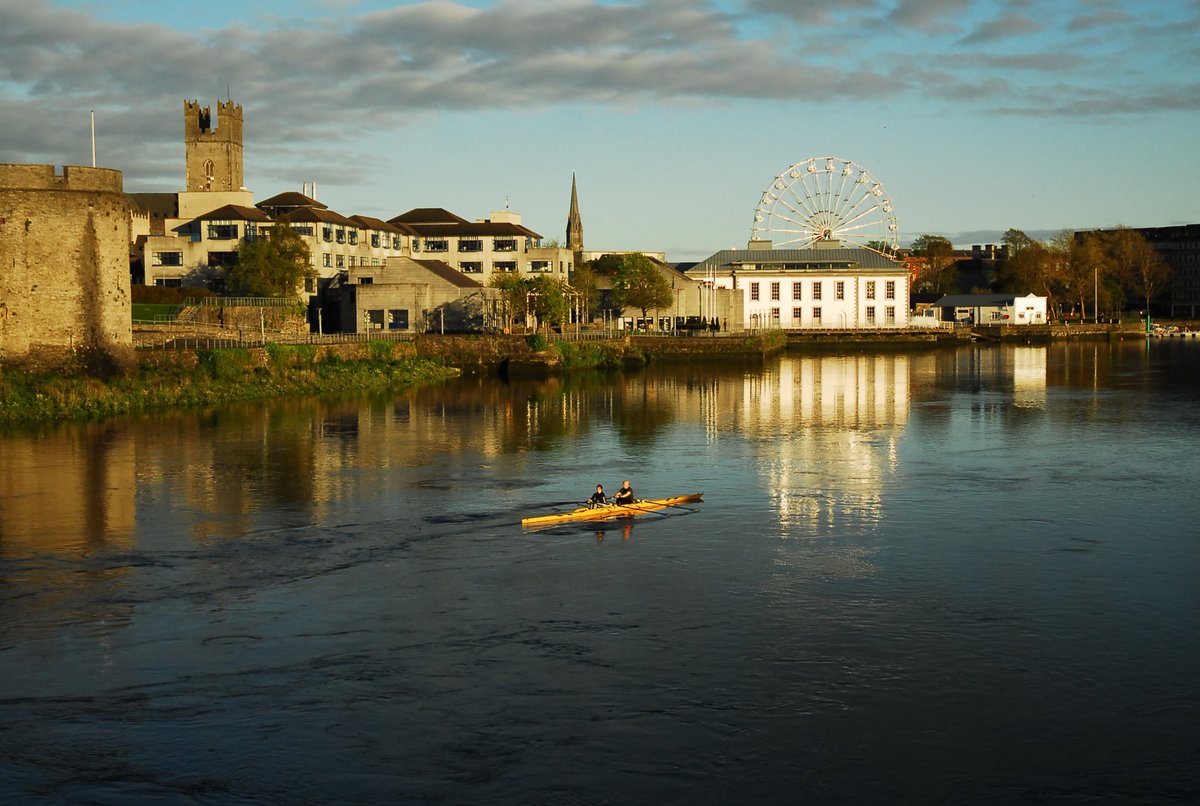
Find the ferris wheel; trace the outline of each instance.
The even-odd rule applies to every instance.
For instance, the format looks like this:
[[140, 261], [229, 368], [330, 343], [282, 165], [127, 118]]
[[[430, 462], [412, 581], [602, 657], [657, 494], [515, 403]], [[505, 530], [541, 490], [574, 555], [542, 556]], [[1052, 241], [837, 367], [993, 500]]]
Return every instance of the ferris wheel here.
[[778, 176], [763, 192], [755, 212], [752, 237], [756, 240], [771, 240], [774, 247], [809, 248], [822, 241], [838, 241], [890, 255], [898, 249], [898, 228], [891, 201], [880, 183], [863, 167], [851, 161], [830, 156], [812, 158], [792, 165]]

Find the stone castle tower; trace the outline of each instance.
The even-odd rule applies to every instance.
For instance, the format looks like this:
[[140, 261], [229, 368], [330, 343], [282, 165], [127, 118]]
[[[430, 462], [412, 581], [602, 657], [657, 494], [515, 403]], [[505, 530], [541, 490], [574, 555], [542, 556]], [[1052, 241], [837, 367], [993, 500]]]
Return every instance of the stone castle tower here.
[[583, 250], [583, 230], [578, 201], [575, 176], [573, 172], [572, 179], [570, 206], [566, 230], [566, 247], [576, 254], [576, 264], [580, 263], [578, 256]]
[[48, 368], [83, 350], [114, 368], [133, 364], [129, 267], [130, 231], [130, 208], [119, 170], [67, 165], [57, 174], [53, 165], [0, 164], [0, 362]]
[[214, 127], [209, 105], [202, 107], [195, 101], [184, 101], [184, 114], [186, 158], [186, 188], [187, 192], [220, 191], [238, 191], [243, 189], [243, 111], [241, 106], [230, 101], [218, 102], [218, 118]]

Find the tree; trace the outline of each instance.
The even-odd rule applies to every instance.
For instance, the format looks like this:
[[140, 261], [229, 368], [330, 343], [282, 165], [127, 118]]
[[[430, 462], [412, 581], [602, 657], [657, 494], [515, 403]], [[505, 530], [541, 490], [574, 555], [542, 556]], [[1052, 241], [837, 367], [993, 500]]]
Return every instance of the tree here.
[[488, 283], [490, 287], [498, 289], [507, 313], [506, 329], [516, 318], [525, 319], [528, 313], [527, 306], [528, 299], [527, 292], [529, 283], [513, 273], [504, 273], [496, 272], [490, 275]]
[[1092, 232], [1079, 235], [1064, 231], [1057, 240], [1066, 255], [1063, 274], [1064, 293], [1079, 305], [1081, 318], [1086, 318], [1087, 302], [1089, 298], [1093, 300], [1093, 316], [1098, 316], [1098, 310], [1101, 278], [1108, 278], [1112, 273], [1112, 261], [1103, 239]]
[[621, 256], [612, 284], [614, 301], [620, 308], [631, 307], [640, 310], [644, 320], [650, 309], [668, 308], [675, 302], [674, 291], [671, 283], [650, 259], [638, 252]]
[[1053, 310], [1055, 296], [1063, 288], [1065, 262], [1059, 250], [1049, 247], [1041, 242], [1032, 240], [1015, 255], [1010, 257], [1011, 280], [1016, 290], [1026, 293], [1037, 293], [1047, 298], [1048, 310]]
[[1139, 233], [1125, 227], [1120, 227], [1108, 234], [1112, 260], [1116, 272], [1145, 303], [1145, 308], [1148, 312], [1151, 301], [1169, 282], [1172, 274], [1171, 268], [1154, 247]]
[[544, 322], [548, 324], [557, 323], [561, 325], [565, 322], [570, 308], [569, 302], [565, 293], [563, 283], [544, 275], [540, 275], [528, 281], [527, 293], [529, 310], [537, 319], [539, 323]]
[[1002, 237], [1001, 243], [1008, 247], [1008, 254], [1009, 258], [1013, 258], [1020, 254], [1023, 249], [1035, 243], [1028, 235], [1019, 229], [1009, 228]]
[[579, 296], [579, 303], [581, 310], [581, 315], [584, 321], [589, 321], [593, 310], [597, 307], [598, 299], [598, 284], [596, 274], [589, 265], [582, 265], [577, 267], [571, 272], [570, 285]]
[[957, 269], [954, 262], [952, 243], [943, 236], [924, 234], [913, 241], [912, 248], [913, 252], [923, 263], [917, 278], [917, 288], [943, 294], [951, 293], [957, 289]]
[[238, 249], [236, 261], [226, 269], [226, 283], [233, 293], [247, 296], [284, 297], [295, 295], [302, 279], [315, 276], [315, 271], [310, 265], [309, 249], [303, 238], [286, 223], [276, 222], [270, 229], [267, 235], [243, 242]]

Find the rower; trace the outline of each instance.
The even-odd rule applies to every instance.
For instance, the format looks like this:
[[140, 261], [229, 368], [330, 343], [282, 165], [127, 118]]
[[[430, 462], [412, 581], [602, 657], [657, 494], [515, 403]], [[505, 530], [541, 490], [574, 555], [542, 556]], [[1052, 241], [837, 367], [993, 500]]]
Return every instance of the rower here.
[[629, 480], [624, 480], [621, 487], [617, 492], [613, 498], [613, 502], [620, 505], [628, 505], [633, 504], [636, 500], [632, 489]]
[[597, 506], [604, 506], [607, 502], [603, 487], [600, 483], [596, 485], [596, 490], [588, 500], [586, 503], [589, 508], [593, 508]]

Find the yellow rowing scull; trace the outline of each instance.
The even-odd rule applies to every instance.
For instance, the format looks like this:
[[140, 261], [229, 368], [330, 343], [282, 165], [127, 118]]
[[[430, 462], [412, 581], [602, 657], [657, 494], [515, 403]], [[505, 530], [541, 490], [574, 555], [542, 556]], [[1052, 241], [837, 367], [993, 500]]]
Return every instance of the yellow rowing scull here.
[[615, 517], [632, 516], [701, 501], [703, 493], [696, 493], [661, 499], [639, 500], [631, 504], [608, 504], [592, 507], [582, 507], [569, 512], [523, 518], [521, 522], [523, 527], [538, 527], [577, 521], [602, 520]]

